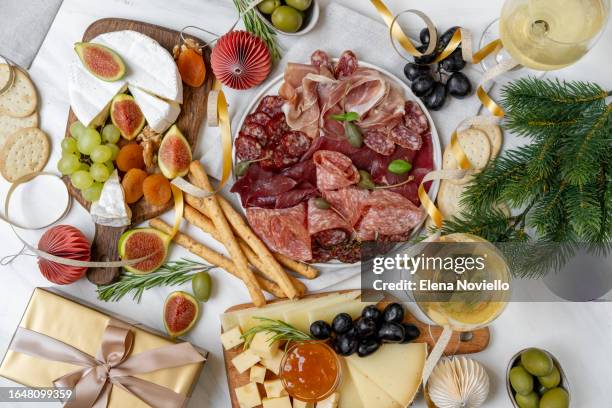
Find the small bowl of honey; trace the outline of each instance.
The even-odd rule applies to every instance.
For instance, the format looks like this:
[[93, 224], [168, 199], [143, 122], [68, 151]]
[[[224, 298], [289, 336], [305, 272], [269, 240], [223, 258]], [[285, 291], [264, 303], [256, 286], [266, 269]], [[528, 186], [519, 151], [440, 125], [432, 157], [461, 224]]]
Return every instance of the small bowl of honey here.
[[314, 403], [322, 401], [334, 393], [340, 384], [342, 375], [341, 368], [341, 363], [335, 351], [323, 341], [305, 341], [291, 344], [281, 361], [280, 378], [285, 389], [291, 397], [305, 402]]

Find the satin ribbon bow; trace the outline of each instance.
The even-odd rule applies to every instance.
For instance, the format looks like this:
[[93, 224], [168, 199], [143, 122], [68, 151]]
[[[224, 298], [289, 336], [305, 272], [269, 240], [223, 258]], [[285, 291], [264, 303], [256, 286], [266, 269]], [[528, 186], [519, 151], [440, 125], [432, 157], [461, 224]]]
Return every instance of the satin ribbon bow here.
[[10, 346], [13, 351], [49, 360], [77, 365], [83, 368], [67, 374], [53, 381], [55, 386], [72, 389], [74, 397], [65, 403], [65, 408], [105, 408], [108, 404], [111, 389], [114, 385], [134, 395], [152, 407], [157, 408], [173, 408], [182, 407], [188, 398], [170, 389], [133, 376], [163, 369], [171, 368], [204, 361], [204, 357], [189, 343], [174, 344], [131, 355], [134, 338], [133, 332], [119, 322], [111, 321], [104, 332], [100, 349], [96, 358], [89, 355], [61, 341], [32, 330], [19, 327]]

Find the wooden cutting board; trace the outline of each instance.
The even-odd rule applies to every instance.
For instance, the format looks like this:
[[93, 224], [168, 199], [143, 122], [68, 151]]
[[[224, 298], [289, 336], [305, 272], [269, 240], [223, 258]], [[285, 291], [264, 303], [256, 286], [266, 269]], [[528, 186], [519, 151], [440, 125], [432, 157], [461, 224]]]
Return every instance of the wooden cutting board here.
[[[450, 341], [444, 353], [446, 355], [453, 355], [477, 353], [484, 350], [488, 346], [490, 339], [490, 332], [488, 328], [482, 328], [461, 336], [459, 332], [454, 332]], [[224, 350], [224, 358], [231, 400], [232, 404], [232, 408], [240, 408], [234, 389], [245, 385], [249, 383], [249, 370], [242, 374], [239, 373], [232, 364], [231, 360], [242, 352], [242, 348], [238, 347], [231, 350]], [[416, 325], [420, 329], [421, 335], [413, 342], [423, 342], [428, 344], [428, 352], [431, 352], [442, 331], [442, 327], [431, 325], [424, 323], [419, 320], [407, 310], [406, 311], [404, 322]], [[226, 313], [254, 307], [253, 303], [246, 303], [233, 306], [226, 310]], [[343, 291], [319, 293], [305, 296], [303, 299], [315, 298], [324, 296], [335, 293], [345, 293], [351, 290], [343, 290]], [[382, 309], [388, 304], [396, 300], [391, 295], [387, 295], [382, 301], [378, 303], [378, 307]], [[278, 378], [273, 373], [268, 370], [266, 374], [266, 380]], [[260, 388], [260, 395], [265, 395], [265, 391], [262, 385], [258, 384]], [[268, 302], [269, 303], [275, 303], [280, 300]]]
[[[207, 70], [207, 79], [201, 87], [195, 88], [183, 84], [183, 103], [176, 123], [188, 141], [193, 152], [196, 146], [201, 125], [205, 119], [208, 93], [212, 88], [214, 78], [210, 64], [210, 50], [206, 49], [204, 53]], [[130, 20], [114, 18], [106, 18], [94, 22], [88, 27], [83, 36], [83, 41], [87, 42], [104, 33], [125, 30], [133, 30], [144, 34], [154, 39], [171, 53], [173, 48], [180, 40], [178, 31], [147, 23]], [[111, 227], [96, 225], [96, 232], [92, 248], [92, 261], [110, 261], [119, 259], [117, 244], [120, 235], [128, 229], [127, 227]], [[173, 206], [172, 201], [163, 206], [153, 206], [149, 204], [143, 198], [130, 206], [132, 213], [132, 227], [167, 211]], [[87, 274], [89, 280], [96, 284], [110, 283], [118, 277], [120, 268], [90, 268]], [[72, 196], [84, 207], [89, 210], [90, 204], [83, 198], [78, 189], [73, 187], [68, 176], [62, 177]], [[70, 125], [78, 120], [71, 109], [68, 115], [66, 137], [68, 137]], [[203, 44], [201, 39], [195, 39]]]

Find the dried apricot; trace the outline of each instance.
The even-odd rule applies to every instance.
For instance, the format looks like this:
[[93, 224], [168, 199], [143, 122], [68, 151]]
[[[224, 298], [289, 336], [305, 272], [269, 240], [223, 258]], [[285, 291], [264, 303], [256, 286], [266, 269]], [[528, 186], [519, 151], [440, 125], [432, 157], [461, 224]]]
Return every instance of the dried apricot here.
[[132, 144], [127, 144], [121, 148], [116, 158], [116, 163], [119, 170], [126, 172], [130, 170], [135, 168], [140, 169], [144, 168], [143, 147], [135, 143], [130, 143]]
[[204, 82], [206, 75], [206, 67], [204, 61], [203, 56], [191, 49], [185, 49], [180, 52], [178, 59], [177, 64], [182, 80], [188, 85], [194, 87], [200, 87]]
[[154, 174], [148, 176], [143, 183], [143, 191], [145, 199], [149, 204], [159, 206], [166, 204], [170, 200], [172, 193], [170, 183], [162, 174]]
[[126, 202], [130, 204], [137, 202], [143, 195], [143, 185], [144, 181], [148, 176], [146, 172], [140, 169], [132, 168], [125, 174], [122, 181], [122, 185], [124, 190]]

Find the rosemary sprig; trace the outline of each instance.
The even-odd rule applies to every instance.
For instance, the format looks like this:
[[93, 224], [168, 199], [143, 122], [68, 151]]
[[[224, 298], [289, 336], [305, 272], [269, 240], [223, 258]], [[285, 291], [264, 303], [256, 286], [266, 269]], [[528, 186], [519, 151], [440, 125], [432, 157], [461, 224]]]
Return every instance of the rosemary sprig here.
[[123, 272], [118, 281], [107, 285], [99, 286], [97, 290], [99, 300], [115, 302], [119, 300], [130, 292], [134, 292], [132, 299], [139, 303], [145, 290], [159, 286], [174, 286], [182, 284], [192, 279], [194, 274], [203, 271], [208, 271], [214, 268], [213, 266], [196, 261], [185, 259], [177, 261], [168, 262], [155, 271], [148, 274], [142, 275], [127, 272]]
[[[252, 9], [243, 15], [243, 19], [246, 30], [259, 37], [266, 43], [274, 61], [281, 59], [281, 52], [276, 40], [276, 33], [262, 21], [259, 15]], [[233, 0], [238, 11], [242, 14], [247, 8], [250, 1], [246, 0]]]
[[288, 345], [292, 341], [302, 341], [313, 340], [313, 337], [306, 333], [283, 321], [260, 317], [254, 317], [254, 319], [260, 320], [262, 323], [246, 331], [241, 337], [245, 340], [244, 347], [246, 350], [250, 345], [254, 336], [260, 332], [268, 332], [274, 335], [268, 339], [269, 343], [286, 341]]

